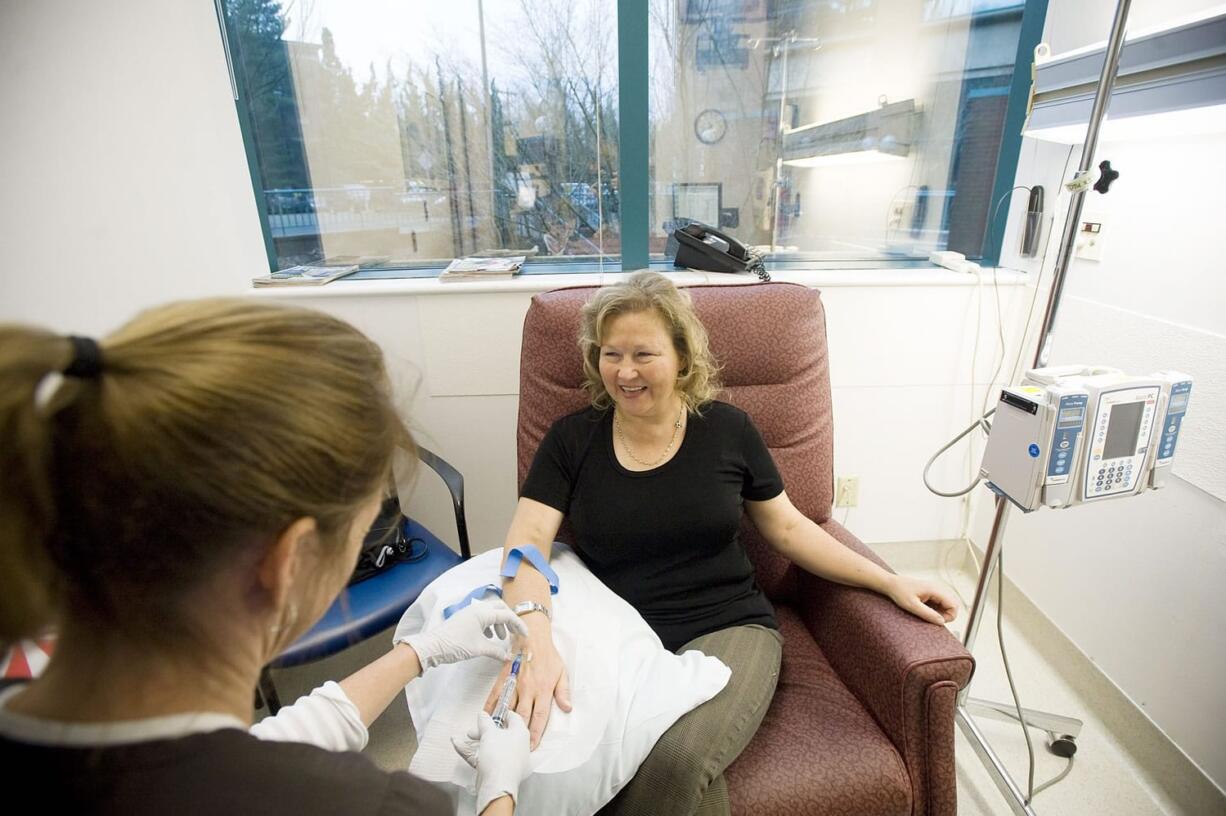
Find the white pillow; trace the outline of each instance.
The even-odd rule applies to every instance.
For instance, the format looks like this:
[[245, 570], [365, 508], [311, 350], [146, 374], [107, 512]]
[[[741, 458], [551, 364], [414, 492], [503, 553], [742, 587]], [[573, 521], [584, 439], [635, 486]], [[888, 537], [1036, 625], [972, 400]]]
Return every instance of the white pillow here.
[[[601, 583], [564, 544], [555, 543], [551, 563], [559, 577], [559, 593], [553, 597], [553, 636], [569, 674], [573, 711], [569, 714], [554, 706], [545, 735], [532, 757], [534, 774], [522, 784], [517, 812], [585, 816], [601, 808], [629, 781], [661, 735], [684, 714], [718, 694], [730, 678], [730, 670], [717, 659], [692, 650], [680, 656], [667, 651], [637, 611]], [[475, 814], [474, 772], [455, 752], [450, 738], [461, 737], [475, 726], [479, 712], [502, 666], [494, 660], [480, 659], [434, 668], [406, 687], [406, 696], [419, 743], [408, 769], [415, 775], [456, 790], [460, 814]], [[480, 585], [497, 584], [502, 550], [492, 550], [455, 567], [431, 583], [401, 619], [395, 638], [426, 630], [442, 622], [444, 608], [459, 601]]]

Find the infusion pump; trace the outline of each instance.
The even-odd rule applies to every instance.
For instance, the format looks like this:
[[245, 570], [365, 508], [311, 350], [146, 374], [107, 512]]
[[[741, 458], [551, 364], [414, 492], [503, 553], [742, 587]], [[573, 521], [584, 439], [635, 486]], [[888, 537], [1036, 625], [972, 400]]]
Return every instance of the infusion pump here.
[[1062, 366], [1028, 370], [1022, 383], [1002, 390], [981, 465], [981, 474], [990, 488], [1027, 512], [1043, 506], [1058, 508], [1133, 495], [1149, 488], [1161, 487], [1172, 463], [1190, 396], [1192, 377], [1170, 370], [1143, 377], [1126, 375], [1116, 369], [1080, 366]]

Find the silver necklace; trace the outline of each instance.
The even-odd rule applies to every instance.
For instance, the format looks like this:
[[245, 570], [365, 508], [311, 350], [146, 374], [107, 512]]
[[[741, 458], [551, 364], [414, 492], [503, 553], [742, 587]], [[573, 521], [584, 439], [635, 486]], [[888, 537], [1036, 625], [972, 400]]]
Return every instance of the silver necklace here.
[[615, 429], [623, 447], [629, 457], [635, 462], [646, 467], [655, 467], [662, 463], [667, 457], [675, 443], [681, 427], [685, 409], [683, 404], [675, 421], [673, 434], [668, 444], [659, 458], [653, 462], [646, 462], [640, 459], [633, 453], [623, 432], [619, 416], [615, 410], [614, 419]]

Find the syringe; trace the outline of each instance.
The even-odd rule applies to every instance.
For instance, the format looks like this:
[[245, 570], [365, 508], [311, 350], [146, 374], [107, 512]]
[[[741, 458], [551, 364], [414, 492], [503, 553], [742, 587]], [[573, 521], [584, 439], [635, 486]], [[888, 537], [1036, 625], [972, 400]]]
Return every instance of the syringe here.
[[523, 656], [523, 652], [518, 652], [513, 662], [509, 675], [504, 685], [492, 715], [492, 719], [499, 728], [507, 728], [506, 719], [517, 684], [517, 679]]

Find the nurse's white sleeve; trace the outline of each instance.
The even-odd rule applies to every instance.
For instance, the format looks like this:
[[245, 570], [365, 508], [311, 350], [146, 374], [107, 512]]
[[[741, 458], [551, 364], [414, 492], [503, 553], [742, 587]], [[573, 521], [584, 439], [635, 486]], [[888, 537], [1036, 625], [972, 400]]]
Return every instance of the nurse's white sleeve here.
[[368, 743], [368, 730], [362, 722], [358, 709], [336, 682], [329, 681], [313, 691], [310, 695], [299, 698], [293, 705], [282, 708], [276, 715], [265, 718], [250, 728], [250, 733], [263, 740], [308, 743], [328, 750], [339, 751], [361, 751]]

